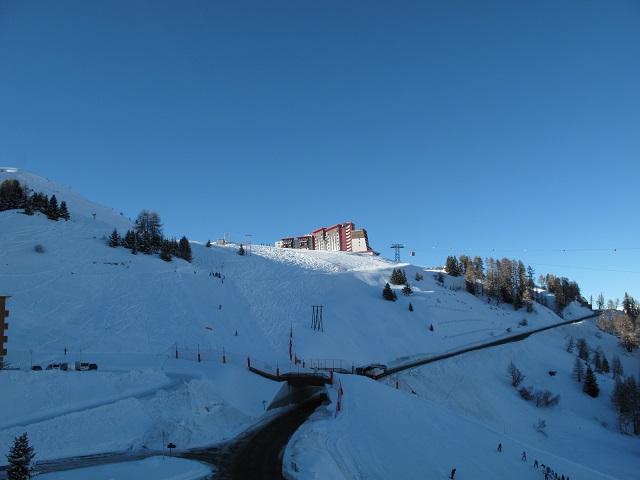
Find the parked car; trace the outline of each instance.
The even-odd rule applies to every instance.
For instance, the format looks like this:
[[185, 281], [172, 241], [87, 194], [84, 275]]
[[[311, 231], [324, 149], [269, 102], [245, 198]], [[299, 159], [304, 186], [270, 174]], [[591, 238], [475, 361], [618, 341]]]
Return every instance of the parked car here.
[[75, 370], [82, 371], [84, 371], [97, 370], [98, 368], [97, 364], [93, 363], [85, 362], [75, 362]]
[[41, 371], [43, 370], [41, 366], [39, 365], [33, 365], [32, 367], [31, 365], [31, 370], [34, 371]]
[[361, 367], [357, 367], [356, 372], [357, 374], [371, 377], [375, 377], [387, 371], [387, 366], [382, 364], [371, 364]]
[[50, 370], [55, 369], [66, 371], [68, 370], [68, 363], [51, 363], [53, 364], [49, 364], [46, 368], [46, 370]]

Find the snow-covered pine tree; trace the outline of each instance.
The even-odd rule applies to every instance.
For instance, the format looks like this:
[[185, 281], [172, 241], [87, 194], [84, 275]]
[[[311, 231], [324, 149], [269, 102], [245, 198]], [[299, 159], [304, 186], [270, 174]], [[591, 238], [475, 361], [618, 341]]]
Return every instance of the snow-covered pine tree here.
[[420, 282], [418, 281], [422, 281], [424, 277], [423, 276], [420, 272], [416, 272], [415, 277], [415, 281]]
[[587, 369], [583, 386], [583, 391], [590, 396], [594, 398], [598, 396], [600, 391], [596, 378], [590, 366]]
[[402, 290], [402, 293], [407, 296], [412, 294], [413, 292], [413, 291], [410, 286], [409, 283], [406, 283]]
[[237, 253], [242, 256], [245, 255], [245, 250], [242, 244], [241, 243]]
[[209, 240], [207, 240], [206, 244], [206, 248], [210, 248], [212, 246], [212, 242]]
[[34, 448], [30, 446], [27, 433], [26, 432], [15, 439], [9, 453], [6, 458], [8, 462], [7, 475], [7, 480], [26, 480], [32, 478], [32, 469], [31, 464], [35, 456]]
[[383, 291], [382, 295], [385, 300], [392, 301], [396, 301], [397, 297], [395, 293], [391, 288], [389, 284], [390, 283], [386, 283], [384, 288]]
[[121, 239], [117, 229], [114, 228], [113, 232], [112, 233], [109, 238], [108, 244], [110, 247], [115, 248], [121, 245]]

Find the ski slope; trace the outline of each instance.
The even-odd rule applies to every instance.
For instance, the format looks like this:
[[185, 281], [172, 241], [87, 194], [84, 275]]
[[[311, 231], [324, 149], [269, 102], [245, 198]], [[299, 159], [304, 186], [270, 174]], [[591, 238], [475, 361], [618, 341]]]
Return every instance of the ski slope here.
[[[627, 374], [634, 374], [640, 367], [639, 353], [627, 354], [613, 337], [600, 333], [590, 321], [534, 335], [523, 341], [471, 353], [418, 368], [398, 376], [399, 390], [395, 389], [396, 377], [380, 383], [362, 377], [344, 376], [340, 378], [343, 387], [342, 410], [335, 416], [335, 403], [318, 412], [296, 433], [285, 454], [285, 466], [300, 479], [402, 479], [447, 478], [452, 468], [457, 468], [456, 479], [540, 479], [542, 474], [532, 466], [535, 459], [551, 467], [559, 474], [583, 480], [637, 478], [640, 439], [620, 434], [610, 398], [613, 387], [611, 376], [596, 374], [602, 392], [595, 400], [581, 392], [581, 386], [571, 376], [575, 355], [564, 351], [569, 336], [586, 339], [592, 348], [600, 347], [610, 360], [615, 353], [620, 356]], [[521, 399], [510, 383], [506, 370], [510, 360], [527, 376], [523, 384], [550, 390], [561, 397], [559, 405], [551, 408], [540, 408]], [[534, 429], [540, 418], [548, 423], [544, 434]], [[521, 451], [527, 451], [528, 462], [521, 462]], [[497, 443], [503, 443], [503, 453], [496, 453]], [[555, 377], [548, 374], [549, 370], [557, 370]]]
[[[251, 374], [245, 368], [246, 359], [281, 366], [289, 365], [289, 345], [300, 360], [330, 362], [346, 367], [373, 362], [392, 364], [414, 357], [434, 355], [562, 321], [554, 312], [537, 303], [532, 313], [506, 305], [493, 305], [464, 291], [463, 279], [445, 276], [443, 285], [436, 283], [434, 271], [402, 263], [414, 293], [406, 297], [397, 289], [398, 302], [385, 302], [380, 293], [396, 265], [383, 258], [364, 254], [293, 250], [254, 245], [252, 255], [238, 256], [236, 245], [205, 247], [204, 240], [192, 242], [193, 262], [160, 260], [157, 256], [133, 255], [125, 248], [108, 248], [106, 240], [114, 227], [123, 232], [132, 227], [130, 220], [42, 177], [21, 170], [0, 173], [0, 181], [10, 177], [67, 202], [72, 220], [53, 222], [38, 214], [28, 217], [16, 211], [0, 212], [0, 294], [10, 295], [8, 362], [22, 371], [0, 375], [1, 409], [8, 414], [0, 420], [0, 450], [6, 451], [13, 437], [27, 430], [41, 459], [144, 448], [159, 449], [165, 435], [182, 448], [219, 442], [258, 422], [281, 386]], [[601, 342], [608, 355], [618, 348], [613, 339], [597, 338], [595, 329], [582, 325], [537, 334], [525, 341], [429, 365], [397, 377], [401, 390], [360, 377], [344, 377], [344, 410], [334, 419], [335, 402], [301, 429], [287, 451], [286, 465], [298, 464], [297, 478], [444, 478], [454, 466], [459, 469], [456, 478], [533, 478], [537, 474], [519, 460], [521, 448], [580, 478], [631, 478], [638, 441], [615, 433], [613, 411], [607, 400], [612, 383], [602, 380], [602, 397], [591, 402], [566, 378], [573, 364], [562, 346], [568, 331], [575, 331]], [[505, 379], [505, 367], [512, 358], [538, 388], [546, 387], [562, 395], [560, 406], [542, 412], [521, 400]], [[28, 372], [30, 365], [79, 360], [99, 363], [99, 372]], [[311, 305], [324, 305], [323, 332], [311, 330]], [[548, 420], [548, 437], [541, 438], [532, 426], [540, 415]], [[582, 318], [587, 310], [574, 303], [565, 312], [565, 318]], [[637, 355], [622, 359], [630, 373], [638, 370]], [[508, 447], [508, 455], [493, 455], [498, 440]], [[607, 458], [617, 458], [616, 467], [608, 467]], [[552, 378], [545, 372], [557, 368], [559, 375]], [[413, 280], [418, 271], [425, 277], [421, 282]], [[199, 350], [204, 363], [194, 361]], [[33, 250], [42, 244], [44, 253]], [[602, 447], [602, 456], [592, 454]]]
[[[112, 210], [83, 199], [70, 190], [35, 175], [20, 171], [0, 174], [0, 179], [15, 177], [35, 190], [50, 192], [67, 201], [72, 216], [70, 222], [53, 222], [38, 214], [28, 217], [16, 211], [0, 212], [0, 292], [13, 296], [8, 304], [12, 312], [8, 361], [24, 365], [28, 350], [40, 361], [47, 361], [64, 350], [88, 353], [112, 352], [146, 354], [165, 354], [179, 346], [195, 349], [199, 346], [274, 361], [288, 361], [289, 335], [293, 329], [293, 349], [300, 359], [339, 359], [348, 365], [369, 362], [387, 362], [410, 355], [437, 353], [504, 334], [508, 328], [515, 330], [525, 317], [532, 328], [560, 321], [552, 311], [538, 305], [532, 314], [506, 306], [494, 306], [461, 290], [461, 279], [448, 279], [443, 287], [436, 284], [433, 273], [412, 265], [402, 265], [415, 291], [410, 298], [399, 293], [397, 302], [385, 302], [380, 293], [395, 265], [382, 258], [363, 254], [292, 250], [255, 246], [252, 256], [237, 256], [237, 246], [205, 248], [202, 243], [193, 242], [193, 264], [177, 258], [167, 264], [155, 256], [133, 255], [125, 248], [108, 248], [105, 240], [115, 226], [122, 232], [132, 224]], [[324, 332], [310, 330], [311, 305], [324, 305]], [[423, 272], [424, 281], [412, 281], [417, 271]], [[33, 251], [36, 244], [44, 245], [45, 253]], [[211, 276], [211, 272], [220, 272], [224, 280]], [[410, 301], [416, 311], [407, 311]]]

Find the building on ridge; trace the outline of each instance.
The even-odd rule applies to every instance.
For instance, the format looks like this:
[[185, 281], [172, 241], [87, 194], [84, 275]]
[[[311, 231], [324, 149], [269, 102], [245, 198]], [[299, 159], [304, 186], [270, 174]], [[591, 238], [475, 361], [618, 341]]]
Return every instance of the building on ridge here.
[[312, 231], [309, 235], [300, 236], [296, 238], [292, 237], [286, 237], [274, 243], [276, 247], [285, 248], [294, 248], [314, 250], [356, 252], [373, 252], [369, 245], [367, 233], [365, 229], [356, 229], [354, 222], [346, 222], [333, 225], [329, 227], [322, 227]]

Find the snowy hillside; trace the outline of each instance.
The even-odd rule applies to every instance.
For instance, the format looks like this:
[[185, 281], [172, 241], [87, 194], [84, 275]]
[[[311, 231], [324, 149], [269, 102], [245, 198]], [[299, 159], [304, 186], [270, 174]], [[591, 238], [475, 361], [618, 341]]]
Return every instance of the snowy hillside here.
[[[397, 377], [401, 389], [395, 390], [396, 378], [390, 378], [386, 385], [351, 376], [340, 376], [343, 389], [342, 409], [336, 416], [335, 403], [319, 412], [297, 432], [287, 449], [287, 469], [302, 472], [296, 477], [304, 480], [330, 478], [336, 479], [447, 478], [452, 468], [457, 468], [456, 479], [542, 479], [541, 471], [533, 467], [534, 460], [549, 465], [559, 474], [582, 480], [637, 478], [640, 439], [618, 433], [615, 410], [611, 407], [612, 375], [596, 375], [601, 389], [600, 397], [594, 399], [583, 393], [580, 385], [571, 376], [575, 355], [564, 351], [568, 337], [585, 338], [594, 350], [599, 347], [610, 358], [619, 354], [627, 373], [636, 373], [640, 367], [639, 354], [626, 354], [615, 338], [598, 331], [592, 323], [586, 322], [534, 335], [525, 341], [467, 354], [413, 370]], [[559, 406], [538, 409], [533, 402], [525, 402], [510, 384], [506, 369], [511, 360], [527, 375], [523, 383], [561, 395]], [[543, 434], [535, 430], [538, 419], [544, 419], [547, 425]], [[528, 462], [521, 462], [521, 451], [527, 451]], [[497, 443], [503, 443], [503, 453], [496, 452]], [[557, 370], [555, 377], [548, 374], [549, 370]]]
[[[245, 367], [247, 355], [257, 362], [289, 368], [289, 341], [297, 358], [349, 368], [371, 362], [397, 364], [414, 357], [430, 356], [564, 321], [539, 303], [530, 314], [507, 305], [495, 306], [464, 291], [463, 279], [445, 276], [442, 285], [436, 281], [436, 273], [410, 264], [402, 264], [414, 292], [407, 297], [394, 285], [399, 301], [386, 302], [380, 293], [396, 264], [372, 255], [281, 249], [254, 245], [252, 255], [239, 256], [235, 245], [205, 247], [204, 242], [192, 241], [193, 263], [175, 258], [170, 262], [107, 245], [107, 237], [115, 227], [123, 233], [133, 225], [115, 211], [86, 200], [64, 187], [27, 172], [0, 172], [0, 181], [14, 177], [31, 188], [66, 200], [72, 219], [55, 222], [38, 213], [29, 217], [15, 210], [0, 212], [0, 295], [10, 295], [8, 362], [21, 370], [0, 375], [0, 390], [11, 394], [0, 399], [0, 450], [5, 451], [12, 438], [27, 429], [41, 459], [124, 450], [161, 449], [165, 435], [182, 448], [222, 441], [259, 421], [282, 385], [249, 373]], [[344, 375], [344, 411], [334, 418], [335, 403], [319, 411], [297, 435], [286, 456], [302, 468], [301, 478], [440, 478], [457, 464], [461, 478], [529, 478], [518, 458], [505, 455], [503, 464], [488, 459], [499, 440], [515, 451], [524, 448], [574, 473], [576, 478], [629, 478], [630, 455], [637, 444], [613, 431], [613, 414], [607, 402], [612, 382], [603, 380], [603, 398], [591, 401], [565, 379], [572, 359], [562, 346], [569, 331], [601, 343], [608, 356], [617, 346], [612, 338], [598, 338], [591, 327], [583, 325], [538, 334], [523, 342], [458, 357], [380, 381]], [[561, 405], [542, 413], [521, 400], [505, 379], [505, 368], [513, 359], [535, 385], [561, 394]], [[88, 361], [99, 363], [99, 372], [28, 371], [30, 365], [61, 362]], [[622, 466], [612, 470], [590, 454], [602, 435], [608, 440], [608, 455], [622, 455]], [[323, 332], [311, 329], [312, 305], [324, 305]], [[541, 414], [548, 420], [548, 438], [534, 431], [532, 425]], [[582, 318], [588, 311], [574, 303], [565, 310], [565, 318]], [[571, 439], [582, 435], [585, 447], [575, 448]], [[629, 357], [628, 368], [638, 370], [637, 357]], [[551, 368], [559, 371], [557, 378], [546, 375]], [[400, 391], [387, 386], [398, 380]], [[483, 473], [471, 477], [463, 471]]]
[[[172, 350], [177, 343], [180, 347], [222, 349], [267, 360], [287, 361], [290, 331], [293, 327], [293, 347], [298, 357], [308, 359], [338, 359], [348, 365], [374, 361], [389, 362], [400, 357], [434, 353], [505, 334], [507, 329], [518, 329], [518, 323], [526, 318], [530, 328], [560, 321], [554, 313], [539, 305], [531, 315], [505, 306], [495, 307], [451, 285], [437, 286], [432, 273], [410, 265], [404, 265], [410, 282], [418, 270], [425, 275], [421, 282], [411, 281], [415, 293], [394, 303], [382, 300], [381, 291], [395, 265], [382, 258], [366, 255], [253, 247], [253, 256], [237, 256], [235, 246], [205, 248], [202, 244], [193, 243], [193, 264], [177, 259], [167, 264], [155, 256], [133, 255], [124, 248], [111, 249], [105, 240], [115, 226], [122, 231], [131, 227], [129, 221], [106, 207], [87, 201], [65, 188], [37, 176], [21, 172], [0, 174], [0, 180], [14, 177], [34, 189], [55, 194], [68, 202], [72, 220], [53, 222], [38, 214], [30, 218], [16, 211], [0, 212], [0, 292], [12, 296], [9, 306], [12, 312], [9, 362], [24, 363], [29, 349], [42, 362], [66, 348], [70, 351], [162, 354]], [[324, 305], [324, 332], [310, 330], [311, 305]], [[33, 250], [38, 243], [45, 248], [44, 254]], [[220, 272], [224, 279], [211, 276], [211, 272]], [[410, 301], [416, 311], [407, 311]]]

